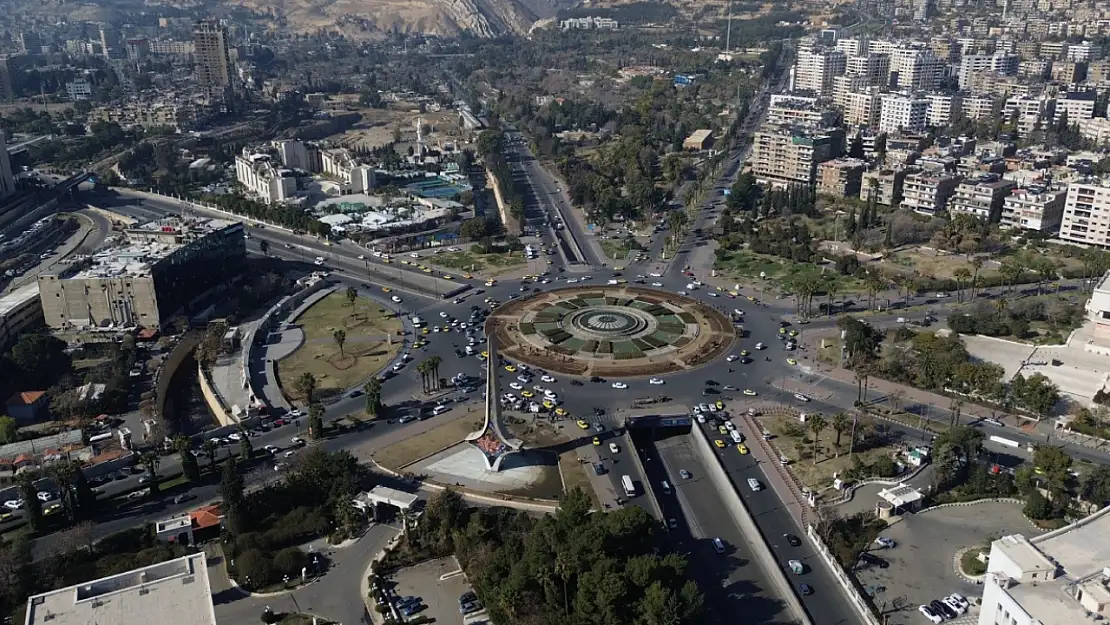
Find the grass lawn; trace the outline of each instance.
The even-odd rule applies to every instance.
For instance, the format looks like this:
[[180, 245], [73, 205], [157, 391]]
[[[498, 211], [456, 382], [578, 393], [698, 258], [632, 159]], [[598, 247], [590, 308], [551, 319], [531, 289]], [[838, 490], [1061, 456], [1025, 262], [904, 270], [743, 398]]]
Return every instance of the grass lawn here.
[[527, 266], [527, 262], [522, 251], [514, 252], [484, 254], [470, 251], [462, 251], [458, 252], [446, 252], [432, 256], [428, 260], [436, 265], [461, 271], [478, 272], [491, 276]]
[[636, 244], [630, 245], [627, 241], [623, 240], [601, 240], [600, 245], [607, 257], [613, 260], [626, 260], [630, 252], [634, 252], [640, 250]]
[[[395, 356], [401, 347], [401, 341], [397, 334], [402, 328], [400, 320], [393, 317], [378, 304], [366, 298], [358, 298], [351, 307], [344, 294], [336, 292], [316, 303], [296, 320], [305, 333], [305, 343], [291, 355], [277, 363], [277, 373], [284, 392], [293, 399], [301, 399], [294, 381], [306, 372], [312, 373], [317, 379], [317, 394], [323, 396], [342, 392], [375, 374]], [[346, 342], [342, 353], [333, 338], [333, 333], [337, 328], [346, 331]], [[386, 333], [396, 337], [390, 346], [386, 341]]]
[[381, 465], [392, 470], [400, 470], [416, 461], [462, 440], [480, 427], [484, 417], [481, 409], [473, 409], [465, 416], [457, 418], [430, 429], [421, 434], [390, 445], [373, 453], [374, 460]]
[[983, 575], [986, 571], [986, 564], [978, 559], [979, 554], [985, 550], [982, 548], [973, 548], [964, 553], [961, 557], [960, 561], [960, 565], [962, 572], [970, 576], [976, 576]]
[[[850, 438], [850, 431], [845, 431], [841, 437], [840, 454], [837, 458], [835, 445], [836, 433], [829, 425], [821, 432], [816, 449], [818, 462], [813, 464], [813, 435], [811, 430], [805, 429], [800, 437], [796, 435], [799, 428], [805, 426], [796, 418], [777, 415], [760, 419], [766, 429], [775, 435], [771, 442], [778, 452], [790, 459], [791, 463], [788, 468], [802, 484], [811, 489], [821, 489], [832, 486], [833, 473], [842, 473], [854, 466], [848, 455], [848, 442]], [[873, 448], [853, 454], [865, 464], [870, 464], [883, 455], [888, 456], [894, 451], [893, 447], [884, 446]], [[831, 415], [823, 415], [827, 421], [831, 423]]]
[[[564, 492], [577, 487], [589, 496], [595, 509], [601, 510], [600, 500], [590, 481], [587, 471], [592, 471], [591, 465], [580, 463], [576, 449], [570, 449], [559, 454], [558, 464], [562, 479]], [[548, 424], [536, 421], [535, 426], [520, 435], [528, 447], [537, 448], [553, 446], [572, 440], [565, 432], [553, 430]], [[581, 432], [576, 427], [574, 432]]]
[[[809, 274], [820, 275], [822, 270], [811, 263], [798, 263], [785, 259], [753, 253], [745, 250], [741, 250], [730, 253], [715, 262], [714, 267], [722, 276], [732, 280], [738, 279], [753, 280], [767, 280], [782, 286], [786, 285], [797, 276]], [[852, 292], [858, 292], [864, 290], [859, 281], [853, 278], [840, 275], [830, 267], [824, 273], [836, 280], [838, 287], [838, 294], [843, 295]]]
[[[916, 271], [922, 276], [940, 279], [954, 279], [954, 271], [961, 267], [973, 270], [966, 256], [962, 254], [957, 254], [938, 256], [914, 250], [896, 252], [883, 261], [883, 267], [908, 275]], [[979, 273], [980, 277], [994, 277], [998, 275], [997, 266], [990, 264], [984, 264]]]

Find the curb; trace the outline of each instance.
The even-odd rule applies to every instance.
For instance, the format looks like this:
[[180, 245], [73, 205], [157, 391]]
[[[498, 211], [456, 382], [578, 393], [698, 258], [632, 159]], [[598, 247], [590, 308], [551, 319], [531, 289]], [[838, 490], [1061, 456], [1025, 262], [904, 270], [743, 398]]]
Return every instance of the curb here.
[[953, 557], [953, 569], [957, 576], [969, 582], [977, 584], [983, 584], [986, 575], [972, 576], [965, 573], [962, 570], [961, 564], [962, 556], [976, 547], [964, 547], [958, 550], [957, 550]]

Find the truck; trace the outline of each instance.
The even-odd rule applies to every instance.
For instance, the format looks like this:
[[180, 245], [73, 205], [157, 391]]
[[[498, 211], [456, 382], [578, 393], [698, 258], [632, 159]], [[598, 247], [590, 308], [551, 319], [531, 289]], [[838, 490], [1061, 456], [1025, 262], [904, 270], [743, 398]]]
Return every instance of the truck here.
[[411, 320], [412, 325], [416, 328], [420, 328], [424, 326], [424, 322], [422, 318], [418, 315], [412, 315]]
[[629, 475], [622, 475], [621, 480], [622, 485], [624, 489], [626, 496], [630, 497], [634, 497], [636, 494], [636, 490], [632, 480]]

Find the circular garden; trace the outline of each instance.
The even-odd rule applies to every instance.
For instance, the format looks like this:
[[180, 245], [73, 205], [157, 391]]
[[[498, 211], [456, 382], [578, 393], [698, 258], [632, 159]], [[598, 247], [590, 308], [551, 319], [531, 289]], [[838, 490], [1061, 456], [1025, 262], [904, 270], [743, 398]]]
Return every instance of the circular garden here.
[[496, 335], [502, 355], [543, 368], [575, 375], [647, 375], [689, 369], [711, 361], [729, 348], [734, 338], [732, 326], [722, 314], [695, 300], [647, 288], [615, 287], [581, 287], [552, 290], [510, 302], [494, 311], [487, 323], [487, 334]]

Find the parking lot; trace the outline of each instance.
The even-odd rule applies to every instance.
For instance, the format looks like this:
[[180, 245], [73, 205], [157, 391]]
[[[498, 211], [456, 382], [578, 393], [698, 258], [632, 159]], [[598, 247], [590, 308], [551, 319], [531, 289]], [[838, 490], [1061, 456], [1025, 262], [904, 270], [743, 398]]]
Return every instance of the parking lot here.
[[399, 571], [392, 577], [396, 584], [394, 591], [398, 597], [418, 597], [425, 608], [415, 614], [426, 616], [438, 625], [473, 625], [478, 622], [485, 621], [484, 611], [467, 616], [465, 621], [459, 610], [459, 597], [471, 589], [456, 560], [452, 557], [429, 561]]
[[1031, 537], [1039, 532], [1023, 517], [1019, 504], [988, 502], [974, 505], [942, 508], [915, 515], [908, 514], [901, 521], [884, 530], [882, 535], [896, 541], [896, 547], [889, 549], [877, 547], [871, 552], [890, 563], [885, 570], [876, 565], [860, 564], [853, 572], [864, 589], [876, 589], [875, 602], [886, 613], [897, 612], [910, 622], [926, 622], [917, 611], [919, 605], [955, 592], [971, 599], [981, 595], [981, 587], [957, 575], [954, 562], [955, 553], [963, 547], [977, 546], [1004, 535], [1021, 534]]

